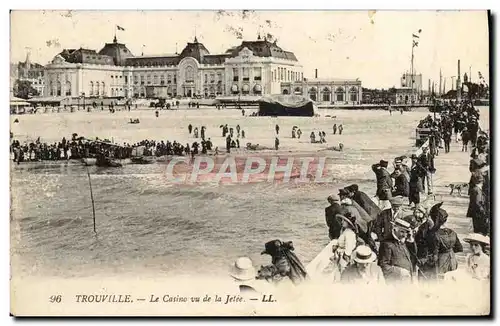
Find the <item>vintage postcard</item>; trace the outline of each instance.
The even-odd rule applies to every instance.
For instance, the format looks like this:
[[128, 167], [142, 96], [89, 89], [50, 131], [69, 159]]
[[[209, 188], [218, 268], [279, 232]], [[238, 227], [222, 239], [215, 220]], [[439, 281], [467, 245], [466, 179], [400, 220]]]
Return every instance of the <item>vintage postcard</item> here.
[[490, 105], [489, 11], [286, 11], [230, 10], [204, 11], [16, 11], [11, 11], [10, 78], [10, 169], [11, 313], [16, 316], [357, 316], [490, 315]]

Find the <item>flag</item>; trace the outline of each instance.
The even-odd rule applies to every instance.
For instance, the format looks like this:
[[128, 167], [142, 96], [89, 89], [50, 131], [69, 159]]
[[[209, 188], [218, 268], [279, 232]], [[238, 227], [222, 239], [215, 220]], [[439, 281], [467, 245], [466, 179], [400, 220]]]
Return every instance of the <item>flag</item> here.
[[418, 42], [414, 41], [413, 42], [413, 47], [417, 47], [418, 46]]
[[122, 27], [118, 25], [116, 25], [117, 29], [123, 31], [124, 31], [126, 30]]
[[419, 36], [414, 34], [411, 35], [415, 38], [419, 38]]

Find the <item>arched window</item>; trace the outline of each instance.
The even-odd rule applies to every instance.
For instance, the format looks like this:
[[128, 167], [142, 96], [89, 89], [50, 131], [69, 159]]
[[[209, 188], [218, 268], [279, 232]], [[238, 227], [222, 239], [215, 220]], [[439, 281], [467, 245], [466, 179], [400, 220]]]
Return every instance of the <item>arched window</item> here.
[[94, 87], [94, 83], [91, 81], [89, 85], [89, 96], [93, 96]]
[[336, 92], [335, 90], [336, 96], [336, 101], [339, 102], [344, 102], [344, 89], [341, 87], [337, 87]]
[[165, 84], [165, 76], [164, 75], [160, 75], [160, 84], [163, 85]]
[[282, 93], [284, 94], [282, 95], [288, 95], [289, 93], [288, 89], [283, 89]]
[[322, 101], [326, 102], [330, 102], [330, 97], [331, 93], [329, 88], [328, 87], [324, 87], [322, 91]]
[[302, 90], [301, 87], [297, 87], [294, 89], [294, 93], [298, 95], [298, 94], [302, 94]]
[[94, 95], [99, 96], [100, 94], [100, 82], [97, 81], [95, 84], [95, 90]]
[[158, 84], [158, 77], [159, 76], [155, 75], [153, 77], [153, 84], [156, 85]]
[[316, 101], [317, 97], [317, 91], [315, 87], [312, 87], [309, 91], [309, 96], [311, 100]]
[[71, 88], [71, 84], [70, 81], [66, 81], [65, 90], [65, 95], [67, 96], [71, 96], [72, 94]]
[[185, 72], [185, 81], [188, 82], [193, 82], [194, 80], [194, 70], [192, 66], [187, 66]]
[[101, 82], [102, 86], [102, 94], [103, 96], [107, 96], [106, 88], [105, 87], [105, 83], [103, 82]]
[[49, 81], [48, 90], [49, 88], [49, 95], [51, 96], [55, 95], [54, 94], [53, 84], [52, 81]]
[[350, 88], [349, 93], [350, 101], [355, 102], [359, 101], [358, 100], [358, 89], [354, 86]]
[[57, 96], [61, 96], [62, 94], [62, 86], [60, 81], [58, 81], [57, 84]]

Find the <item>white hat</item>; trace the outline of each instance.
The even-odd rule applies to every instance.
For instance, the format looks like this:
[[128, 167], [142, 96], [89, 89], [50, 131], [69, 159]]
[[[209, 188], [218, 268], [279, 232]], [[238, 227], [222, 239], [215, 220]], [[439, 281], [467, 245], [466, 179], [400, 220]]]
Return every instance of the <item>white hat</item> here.
[[231, 269], [229, 273], [232, 277], [238, 280], [244, 281], [251, 280], [255, 279], [256, 275], [256, 271], [250, 258], [246, 257], [239, 257], [234, 263], [231, 267]]
[[354, 254], [354, 261], [360, 263], [370, 263], [375, 261], [376, 259], [376, 255], [369, 247], [364, 245], [360, 245], [355, 249]]
[[482, 243], [488, 245], [490, 244], [490, 238], [481, 234], [475, 233], [471, 233], [473, 234], [470, 234], [466, 237], [464, 239], [465, 242], [477, 242]]

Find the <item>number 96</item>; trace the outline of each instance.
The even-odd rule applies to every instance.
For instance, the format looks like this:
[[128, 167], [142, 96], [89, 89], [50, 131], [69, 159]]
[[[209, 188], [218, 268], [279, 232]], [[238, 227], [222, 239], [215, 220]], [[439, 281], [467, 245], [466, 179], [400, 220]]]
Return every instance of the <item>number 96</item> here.
[[53, 295], [49, 297], [50, 304], [51, 303], [60, 303], [62, 299], [61, 295]]

